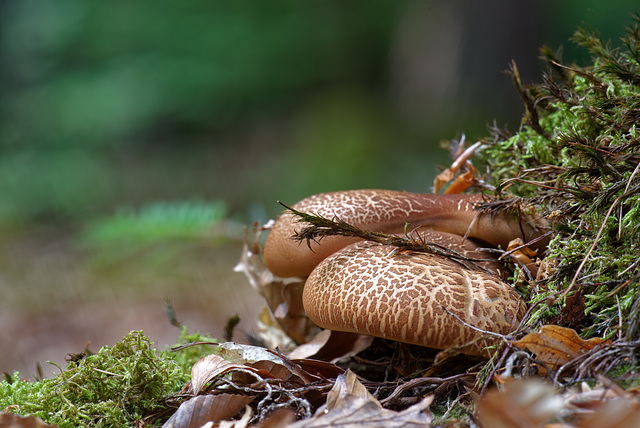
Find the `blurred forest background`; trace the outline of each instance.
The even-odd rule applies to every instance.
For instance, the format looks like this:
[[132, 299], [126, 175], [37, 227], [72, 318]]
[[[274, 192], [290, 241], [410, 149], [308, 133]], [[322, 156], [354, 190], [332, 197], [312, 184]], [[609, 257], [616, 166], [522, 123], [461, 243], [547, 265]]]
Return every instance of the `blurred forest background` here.
[[112, 0], [108, 2], [5, 0], [0, 7], [0, 371], [20, 370], [26, 378], [32, 376], [39, 361], [47, 374], [56, 369], [45, 361], [63, 364], [66, 353], [82, 351], [89, 340], [94, 351], [123, 337], [129, 330], [142, 329], [162, 346], [172, 343], [179, 333], [165, 318], [163, 298], [170, 298], [180, 320], [190, 328], [220, 336], [226, 319], [237, 312], [243, 320], [235, 338], [241, 342], [254, 328], [259, 298], [232, 268], [239, 256], [243, 225], [278, 215], [276, 200], [292, 203], [313, 193], [352, 188], [386, 188], [428, 193], [438, 166], [448, 163], [448, 154], [438, 143], [466, 134], [468, 141], [485, 135], [489, 123], [517, 130], [524, 109], [508, 76], [502, 73], [514, 59], [525, 82], [540, 81], [539, 46], [564, 47], [562, 59], [583, 63], [587, 54], [568, 41], [577, 25], [587, 23], [608, 39], [618, 40], [636, 5], [636, 1], [387, 1], [292, 0], [223, 2], [206, 0], [139, 2]]

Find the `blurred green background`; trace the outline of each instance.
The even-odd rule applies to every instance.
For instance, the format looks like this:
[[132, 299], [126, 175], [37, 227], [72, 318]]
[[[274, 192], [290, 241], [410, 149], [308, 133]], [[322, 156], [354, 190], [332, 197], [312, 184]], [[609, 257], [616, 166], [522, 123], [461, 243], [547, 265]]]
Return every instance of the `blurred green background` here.
[[501, 72], [515, 59], [525, 81], [540, 80], [539, 46], [564, 47], [563, 60], [586, 62], [585, 52], [568, 42], [577, 25], [585, 22], [611, 40], [622, 36], [636, 1], [380, 1], [222, 1], [156, 2], [61, 0], [7, 0], [0, 5], [0, 371], [33, 373], [36, 361], [61, 361], [67, 352], [79, 352], [90, 339], [94, 350], [119, 338], [132, 329], [143, 328], [162, 345], [178, 334], [163, 317], [163, 297], [172, 299], [180, 319], [190, 326], [219, 336], [226, 318], [238, 311], [245, 320], [237, 340], [252, 329], [259, 301], [241, 275], [230, 272], [240, 252], [241, 225], [276, 216], [280, 209], [275, 200], [291, 203], [316, 192], [355, 188], [387, 188], [428, 193], [438, 165], [448, 163], [448, 153], [439, 147], [440, 141], [466, 134], [468, 141], [484, 135], [491, 122], [517, 130], [523, 109], [509, 78]]

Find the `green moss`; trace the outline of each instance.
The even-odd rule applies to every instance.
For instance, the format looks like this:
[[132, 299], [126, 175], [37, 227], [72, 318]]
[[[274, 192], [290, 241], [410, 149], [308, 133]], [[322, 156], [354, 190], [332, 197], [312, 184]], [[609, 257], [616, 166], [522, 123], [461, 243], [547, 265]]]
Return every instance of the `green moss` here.
[[[588, 49], [594, 59], [589, 66], [563, 65], [546, 47], [541, 50], [549, 68], [540, 84], [523, 86], [514, 64], [512, 75], [527, 110], [519, 131], [514, 134], [502, 129], [492, 129], [478, 155], [489, 171], [485, 181], [495, 188], [495, 195], [500, 198], [521, 198], [524, 202], [535, 205], [550, 222], [554, 236], [549, 246], [547, 257], [557, 259], [558, 265], [552, 276], [531, 285], [530, 303], [546, 302], [563, 294], [580, 292], [585, 302], [583, 337], [602, 336], [608, 337], [616, 333], [625, 333], [628, 323], [619, 321], [620, 317], [627, 319], [638, 296], [640, 277], [640, 142], [637, 129], [640, 118], [640, 16], [636, 16], [634, 25], [629, 27], [621, 48], [614, 48], [593, 31], [578, 28], [573, 41]], [[555, 305], [540, 304], [529, 319], [530, 326], [553, 322], [562, 310], [565, 299], [559, 299]]]
[[[70, 363], [61, 373], [50, 379], [31, 382], [19, 379], [18, 373], [0, 383], [0, 410], [11, 406], [11, 411], [24, 415], [34, 414], [47, 422], [63, 427], [120, 427], [135, 426], [136, 422], [165, 409], [164, 398], [179, 391], [189, 379], [191, 367], [201, 355], [212, 352], [209, 346], [208, 351], [201, 346], [190, 347], [175, 353], [166, 351], [158, 353], [148, 338], [141, 331], [134, 331], [112, 347], [105, 346], [98, 353]], [[190, 334], [184, 329], [178, 343], [211, 340], [198, 333]]]

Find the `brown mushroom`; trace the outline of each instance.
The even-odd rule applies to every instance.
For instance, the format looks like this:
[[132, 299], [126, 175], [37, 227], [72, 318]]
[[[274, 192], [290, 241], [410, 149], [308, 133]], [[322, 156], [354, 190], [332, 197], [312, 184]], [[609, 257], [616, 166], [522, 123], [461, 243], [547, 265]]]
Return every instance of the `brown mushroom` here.
[[[292, 205], [295, 209], [329, 218], [337, 217], [355, 226], [373, 231], [398, 234], [403, 233], [408, 223], [408, 230], [417, 231], [436, 230], [476, 239], [504, 249], [512, 239], [519, 238], [526, 242], [540, 235], [541, 223], [529, 217], [517, 219], [508, 214], [488, 215], [474, 210], [474, 205], [482, 200], [482, 196], [465, 194], [451, 195], [420, 194], [395, 191], [370, 189], [317, 194]], [[296, 221], [292, 213], [285, 212], [279, 218], [270, 232], [265, 245], [264, 256], [266, 265], [271, 272], [278, 276], [284, 277], [309, 275], [315, 266], [332, 253], [359, 239], [336, 236], [324, 238], [318, 243], [312, 242], [310, 247], [291, 239], [304, 225]], [[541, 242], [533, 247], [537, 250], [543, 249], [547, 242]]]
[[[499, 278], [500, 263], [493, 261], [480, 263], [485, 270], [469, 267], [440, 255], [395, 250], [391, 247], [338, 236], [327, 237], [308, 246], [290, 238], [305, 225], [297, 222], [291, 213], [285, 212], [277, 221], [270, 233], [265, 246], [264, 259], [270, 271], [279, 276], [309, 276], [304, 287], [303, 304], [308, 316], [318, 325], [328, 329], [361, 333], [441, 349], [464, 344], [483, 336], [476, 329], [504, 334], [512, 330], [524, 313], [524, 305], [517, 292]], [[330, 218], [337, 217], [355, 226], [381, 232], [400, 234], [407, 230], [471, 258], [487, 258], [487, 254], [476, 251], [477, 247], [488, 244], [505, 248], [512, 239], [519, 238], [526, 242], [542, 235], [541, 222], [529, 217], [516, 218], [506, 214], [487, 215], [474, 210], [474, 205], [482, 200], [478, 195], [445, 195], [419, 194], [381, 190], [358, 190], [319, 194], [303, 200], [293, 206], [297, 210]], [[462, 349], [466, 354], [481, 354], [487, 341]], [[534, 247], [541, 251], [547, 243], [542, 240]]]
[[[483, 337], [482, 333], [464, 324], [465, 323], [485, 331], [506, 334], [512, 331], [524, 314], [525, 306], [517, 292], [494, 275], [478, 270], [470, 270], [443, 256], [426, 253], [392, 252], [393, 247], [362, 241], [350, 245], [326, 258], [313, 271], [305, 283], [303, 294], [303, 304], [308, 316], [317, 325], [327, 329], [365, 334], [440, 349], [464, 345]], [[493, 338], [489, 338], [461, 349], [463, 353], [480, 355]]]

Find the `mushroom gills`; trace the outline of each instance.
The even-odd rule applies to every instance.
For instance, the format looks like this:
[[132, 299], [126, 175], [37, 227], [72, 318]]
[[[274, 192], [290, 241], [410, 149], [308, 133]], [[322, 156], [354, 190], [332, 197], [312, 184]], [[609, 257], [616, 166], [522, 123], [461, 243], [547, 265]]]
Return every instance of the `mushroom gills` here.
[[361, 241], [346, 247], [323, 260], [313, 271], [305, 283], [303, 294], [303, 305], [309, 318], [319, 326], [327, 329], [359, 333], [439, 349], [467, 345], [460, 351], [474, 355], [484, 355], [483, 349], [492, 342], [479, 330], [505, 334], [511, 332], [524, 315], [525, 306], [517, 292], [496, 276], [477, 269], [469, 269], [444, 256], [427, 253], [393, 251], [394, 247]]

